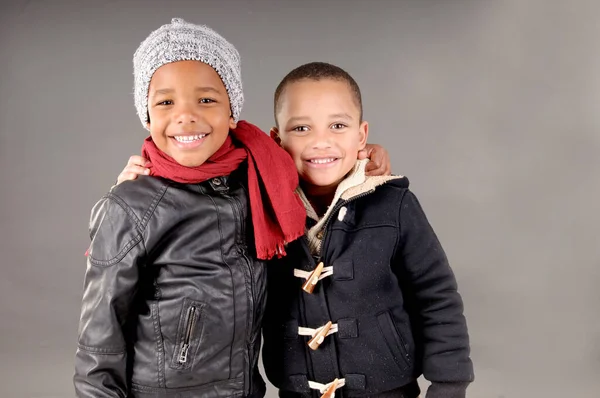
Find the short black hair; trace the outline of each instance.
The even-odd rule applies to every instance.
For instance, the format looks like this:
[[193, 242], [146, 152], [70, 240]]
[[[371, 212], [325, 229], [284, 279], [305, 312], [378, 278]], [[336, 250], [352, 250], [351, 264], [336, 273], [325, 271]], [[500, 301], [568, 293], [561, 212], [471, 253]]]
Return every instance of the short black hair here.
[[360, 120], [362, 123], [363, 115], [362, 99], [359, 86], [351, 75], [341, 68], [335, 65], [323, 62], [311, 62], [300, 66], [294, 69], [284, 77], [277, 87], [274, 96], [274, 114], [276, 122], [277, 120], [277, 115], [280, 108], [280, 99], [286, 87], [291, 84], [303, 80], [310, 80], [317, 81], [327, 79], [346, 82], [349, 86], [352, 92], [355, 101], [360, 111]]

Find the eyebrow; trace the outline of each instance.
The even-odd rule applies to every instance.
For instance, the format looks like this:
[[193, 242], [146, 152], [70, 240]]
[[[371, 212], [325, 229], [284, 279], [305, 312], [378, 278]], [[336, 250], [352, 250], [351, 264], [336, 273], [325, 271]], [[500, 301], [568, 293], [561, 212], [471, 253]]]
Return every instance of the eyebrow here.
[[197, 92], [212, 92], [220, 94], [222, 93], [221, 90], [211, 86], [204, 86], [200, 87], [201, 86], [195, 88], [196, 93]]
[[330, 118], [335, 119], [344, 119], [349, 121], [353, 120], [352, 116], [351, 116], [347, 113], [337, 113], [339, 114], [334, 114], [330, 115]]
[[[288, 120], [288, 125], [300, 123], [307, 122], [311, 120], [310, 117], [304, 116], [300, 116], [298, 117], [293, 117]], [[347, 113], [336, 113], [338, 114], [333, 114], [329, 115], [330, 120], [331, 119], [343, 119], [348, 121], [352, 121], [354, 119]]]
[[293, 117], [288, 120], [287, 123], [289, 125], [310, 121], [310, 118], [308, 117], [303, 116], [301, 117]]
[[[219, 89], [209, 86], [199, 86], [195, 88], [196, 93], [197, 92], [212, 92], [218, 94], [222, 94], [222, 93]], [[158, 89], [154, 91], [153, 96], [160, 95], [170, 94], [174, 92], [175, 90], [171, 88], [161, 88], [163, 89]]]

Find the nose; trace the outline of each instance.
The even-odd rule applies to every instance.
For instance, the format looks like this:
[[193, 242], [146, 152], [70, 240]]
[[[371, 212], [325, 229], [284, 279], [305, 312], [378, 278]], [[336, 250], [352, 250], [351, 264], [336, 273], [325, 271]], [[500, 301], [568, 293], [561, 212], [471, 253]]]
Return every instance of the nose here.
[[315, 129], [311, 135], [313, 139], [311, 144], [314, 149], [326, 149], [331, 148], [332, 144], [331, 137], [331, 132], [327, 129]]
[[177, 107], [177, 111], [175, 115], [176, 121], [179, 124], [185, 124], [194, 123], [198, 122], [198, 116], [194, 110], [192, 104], [182, 103]]

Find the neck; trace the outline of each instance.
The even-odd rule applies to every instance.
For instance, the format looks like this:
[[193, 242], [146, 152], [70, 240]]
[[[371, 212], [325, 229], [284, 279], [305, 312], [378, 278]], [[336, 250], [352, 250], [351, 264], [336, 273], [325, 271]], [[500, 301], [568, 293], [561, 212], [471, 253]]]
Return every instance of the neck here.
[[335, 195], [337, 184], [329, 186], [316, 186], [302, 182], [301, 181], [301, 186], [303, 190], [306, 197], [314, 209], [319, 217], [323, 217], [327, 211], [328, 207], [331, 205]]

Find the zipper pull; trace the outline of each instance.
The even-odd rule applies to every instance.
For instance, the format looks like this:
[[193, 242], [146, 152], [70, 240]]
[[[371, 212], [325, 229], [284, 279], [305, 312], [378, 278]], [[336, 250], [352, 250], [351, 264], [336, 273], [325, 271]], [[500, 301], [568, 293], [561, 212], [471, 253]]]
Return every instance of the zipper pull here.
[[190, 344], [186, 343], [182, 346], [178, 360], [178, 362], [182, 363], [186, 363], [189, 350], [189, 345]]

